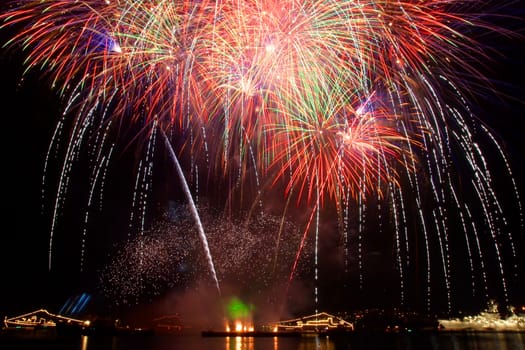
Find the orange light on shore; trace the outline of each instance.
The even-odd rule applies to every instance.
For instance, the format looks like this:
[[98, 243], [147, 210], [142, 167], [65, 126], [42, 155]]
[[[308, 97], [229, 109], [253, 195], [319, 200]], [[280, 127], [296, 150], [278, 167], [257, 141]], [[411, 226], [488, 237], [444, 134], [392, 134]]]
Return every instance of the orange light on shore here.
[[225, 327], [226, 332], [254, 332], [254, 326], [250, 324], [245, 324], [241, 321], [236, 321], [233, 327], [230, 326], [230, 324], [226, 324]]

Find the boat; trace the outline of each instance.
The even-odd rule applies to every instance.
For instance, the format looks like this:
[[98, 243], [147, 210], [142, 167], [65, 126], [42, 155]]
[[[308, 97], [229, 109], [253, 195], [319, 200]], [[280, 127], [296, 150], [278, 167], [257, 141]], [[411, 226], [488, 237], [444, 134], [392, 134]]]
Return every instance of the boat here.
[[24, 329], [28, 330], [43, 329], [56, 329], [57, 324], [67, 324], [83, 326], [89, 326], [89, 320], [81, 320], [51, 313], [45, 309], [39, 309], [34, 311], [17, 316], [8, 318], [6, 315], [4, 318], [4, 325], [6, 329]]
[[503, 318], [498, 309], [498, 305], [494, 300], [490, 300], [486, 309], [478, 314], [467, 316], [460, 318], [442, 319], [438, 319], [439, 329], [446, 331], [465, 331], [469, 330], [474, 331], [525, 331], [525, 317], [518, 315], [514, 312], [514, 307], [509, 307], [510, 315]]
[[281, 321], [268, 326], [275, 332], [286, 333], [312, 334], [325, 335], [333, 334], [332, 335], [349, 333], [354, 331], [354, 324], [343, 319], [325, 312], [320, 312], [315, 314], [287, 320]]
[[174, 315], [167, 315], [161, 316], [151, 320], [151, 325], [156, 335], [157, 334], [182, 334], [185, 327], [184, 326], [178, 314]]

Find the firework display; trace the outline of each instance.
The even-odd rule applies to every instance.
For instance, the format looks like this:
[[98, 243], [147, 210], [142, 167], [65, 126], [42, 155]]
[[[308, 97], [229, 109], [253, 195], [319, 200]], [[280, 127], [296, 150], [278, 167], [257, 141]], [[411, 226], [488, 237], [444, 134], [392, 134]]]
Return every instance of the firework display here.
[[[196, 235], [193, 221], [189, 216], [187, 207], [182, 204], [154, 223], [152, 228], [145, 232], [117, 245], [107, 264], [102, 270], [98, 286], [106, 299], [116, 307], [122, 304], [131, 305], [165, 293], [170, 290], [183, 290], [197, 281], [202, 280], [209, 274], [205, 265], [203, 254], [196, 240], [188, 238]], [[278, 304], [282, 292], [278, 288], [286, 284], [289, 273], [289, 268], [295, 258], [295, 251], [301, 238], [301, 231], [288, 222], [281, 228], [281, 218], [269, 216], [255, 218], [250, 222], [229, 222], [208, 208], [200, 207], [201, 216], [204, 226], [208, 228], [207, 235], [221, 285], [234, 285], [239, 292], [249, 295], [254, 295], [271, 291], [276, 294], [267, 296], [274, 304]], [[307, 247], [301, 259], [299, 268], [300, 274], [306, 273], [313, 250]], [[278, 238], [280, 229], [286, 231], [286, 238], [283, 234]]]
[[[72, 185], [72, 170], [81, 154], [87, 153], [92, 166], [87, 207], [91, 210], [106, 179], [119, 136], [131, 132], [141, 143], [143, 156], [137, 166], [131, 220], [144, 233], [158, 137], [167, 137], [181, 160], [195, 198], [218, 196], [226, 212], [250, 213], [266, 211], [279, 198], [284, 218], [294, 205], [308, 213], [297, 219], [303, 233], [302, 243], [295, 245], [295, 263], [290, 263], [292, 277], [308, 236], [314, 235], [315, 277], [317, 282], [320, 228], [326, 208], [334, 209], [329, 218], [342, 238], [346, 266], [355, 258], [361, 275], [363, 267], [363, 236], [372, 230], [391, 237], [401, 303], [406, 303], [406, 289], [416, 260], [424, 274], [424, 299], [429, 310], [434, 279], [441, 280], [448, 309], [452, 308], [453, 245], [458, 244], [467, 257], [472, 293], [487, 299], [496, 283], [506, 302], [511, 298], [510, 279], [517, 276], [516, 247], [512, 225], [523, 227], [521, 201], [510, 163], [496, 135], [476, 114], [472, 98], [490, 92], [490, 81], [483, 76], [479, 62], [489, 55], [477, 39], [488, 33], [506, 32], [484, 20], [474, 1], [424, 0], [278, 0], [180, 0], [85, 0], [22, 0], [9, 2], [0, 17], [1, 28], [14, 33], [4, 46], [23, 50], [27, 71], [40, 70], [64, 99], [64, 116], [57, 125], [51, 148], [65, 137], [67, 145], [62, 164], [51, 227], [50, 260], [58, 218]], [[248, 255], [229, 254], [222, 248], [219, 276], [224, 275], [228, 264]], [[244, 240], [243, 249], [249, 250], [251, 234], [238, 229], [234, 240]], [[491, 260], [497, 268], [492, 278], [485, 268]], [[512, 206], [503, 203], [504, 193], [512, 193]], [[212, 242], [214, 224], [204, 226]], [[143, 244], [158, 252], [162, 244]], [[505, 260], [503, 251], [510, 251], [512, 258]], [[72, 125], [68, 136], [64, 136], [66, 125]], [[498, 169], [502, 182], [494, 172], [492, 162]], [[224, 246], [229, 236], [222, 232]]]

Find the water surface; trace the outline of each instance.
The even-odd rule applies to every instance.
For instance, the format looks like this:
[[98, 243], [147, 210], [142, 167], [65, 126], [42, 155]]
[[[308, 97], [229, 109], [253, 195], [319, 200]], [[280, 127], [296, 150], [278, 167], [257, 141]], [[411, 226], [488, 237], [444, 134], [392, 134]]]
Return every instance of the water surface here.
[[203, 337], [199, 334], [172, 336], [168, 335], [102, 336], [93, 335], [63, 336], [33, 332], [34, 333], [0, 335], [0, 349], [11, 350], [183, 350], [193, 349], [214, 350], [354, 350], [457, 350], [525, 350], [525, 332], [459, 332], [455, 333], [431, 332], [396, 334], [381, 333], [371, 334], [354, 334], [340, 338], [311, 336], [293, 337]]

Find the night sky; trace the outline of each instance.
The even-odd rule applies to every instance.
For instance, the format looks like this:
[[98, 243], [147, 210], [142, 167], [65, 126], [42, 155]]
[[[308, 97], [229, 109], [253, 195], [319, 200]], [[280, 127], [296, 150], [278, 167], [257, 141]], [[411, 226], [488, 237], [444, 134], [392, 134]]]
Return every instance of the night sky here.
[[[133, 170], [137, 165], [134, 139], [125, 135], [111, 166], [112, 174], [107, 180], [103, 212], [94, 213], [89, 225], [84, 271], [80, 271], [79, 243], [82, 232], [80, 223], [84, 220], [84, 209], [76, 210], [85, 196], [86, 184], [72, 183], [70, 197], [60, 218], [60, 226], [55, 238], [55, 259], [53, 271], [48, 271], [49, 234], [53, 202], [55, 198], [52, 185], [42, 183], [45, 158], [57, 122], [62, 114], [63, 106], [58, 94], [51, 90], [47, 81], [35, 70], [21, 80], [23, 74], [22, 55], [18, 52], [4, 50], [0, 50], [0, 101], [2, 121], [2, 182], [3, 186], [1, 208], [3, 227], [0, 240], [1, 282], [0, 315], [16, 315], [42, 307], [56, 312], [69, 297], [84, 292], [97, 294], [100, 272], [108, 264], [114, 243], [128, 236], [132, 187], [134, 182]], [[523, 201], [525, 197], [525, 155], [523, 146], [524, 86], [525, 40], [518, 38], [503, 38], [498, 36], [487, 43], [502, 53], [501, 57], [492, 56], [496, 62], [486, 67], [487, 75], [498, 89], [499, 96], [480, 96], [477, 105], [479, 118], [487, 123], [499, 138], [508, 154]], [[359, 280], [355, 261], [346, 273], [341, 267], [337, 247], [342, 239], [335, 234], [322, 239], [321, 250], [324, 254], [319, 267], [322, 286], [320, 293], [322, 308], [334, 310], [342, 305], [349, 309], [396, 306], [396, 296], [388, 286], [395, 283], [395, 264], [391, 262], [394, 239], [371, 233], [367, 241], [365, 292], [356, 290]], [[180, 193], [179, 183], [166, 155], [164, 154], [165, 165], [159, 167], [156, 174], [149, 213], [158, 213], [176, 208], [174, 215], [185, 216], [178, 212], [184, 200]], [[508, 279], [512, 303], [525, 305], [525, 265], [519, 261], [524, 255], [524, 232], [517, 224], [513, 231], [517, 260], [515, 274]], [[407, 299], [414, 300], [422, 293], [421, 280], [414, 277], [406, 294]], [[290, 307], [290, 312], [299, 311], [303, 306], [307, 313], [312, 308], [311, 295], [297, 299], [297, 307]], [[61, 163], [50, 162], [48, 177], [52, 180]], [[454, 290], [458, 300], [470, 300], [469, 291]], [[304, 276], [303, 285], [296, 287], [311, 293], [312, 281]], [[515, 15], [523, 17], [523, 0], [515, 4]], [[411, 305], [424, 310], [424, 302], [417, 300]], [[161, 281], [175, 290], [180, 287], [165, 280]], [[459, 258], [455, 263], [459, 266], [468, 262]], [[435, 293], [444, 293], [443, 287], [438, 285]], [[476, 309], [477, 305], [466, 304], [465, 309]], [[75, 176], [81, 179], [82, 167]], [[502, 196], [512, 200], [511, 194]]]

